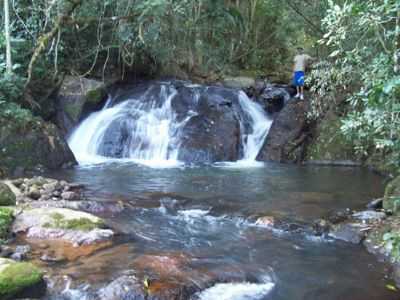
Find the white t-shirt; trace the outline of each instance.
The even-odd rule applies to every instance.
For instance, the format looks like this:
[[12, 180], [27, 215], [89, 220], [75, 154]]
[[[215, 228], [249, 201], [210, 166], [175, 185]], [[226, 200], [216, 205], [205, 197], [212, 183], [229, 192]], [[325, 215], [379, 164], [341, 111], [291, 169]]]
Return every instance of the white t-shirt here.
[[305, 72], [305, 70], [310, 60], [311, 62], [312, 58], [312, 57], [306, 54], [298, 54], [300, 55], [296, 55], [294, 59], [294, 72], [298, 71], [302, 71]]

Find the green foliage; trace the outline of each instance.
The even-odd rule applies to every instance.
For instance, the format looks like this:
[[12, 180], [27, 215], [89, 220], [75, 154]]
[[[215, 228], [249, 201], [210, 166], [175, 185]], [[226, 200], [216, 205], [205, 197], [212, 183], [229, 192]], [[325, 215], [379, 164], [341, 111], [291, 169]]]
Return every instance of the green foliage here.
[[398, 166], [400, 159], [400, 133], [398, 129], [400, 124], [400, 70], [399, 64], [400, 16], [398, 12], [400, 8], [400, 3], [394, 0], [380, 1], [364, 1], [358, 0], [339, 5], [331, 1], [326, 17], [323, 21], [326, 33], [320, 42], [331, 50], [328, 61], [323, 63], [321, 68], [315, 70], [312, 75], [313, 84], [317, 97], [311, 102], [312, 106], [311, 118], [318, 118], [335, 105], [343, 98], [347, 104], [341, 129], [343, 133], [354, 145], [355, 150], [360, 154], [366, 156], [378, 154], [391, 165]]
[[400, 234], [399, 232], [391, 231], [392, 232], [388, 232], [383, 235], [383, 244], [387, 251], [389, 251], [393, 262], [400, 262]]

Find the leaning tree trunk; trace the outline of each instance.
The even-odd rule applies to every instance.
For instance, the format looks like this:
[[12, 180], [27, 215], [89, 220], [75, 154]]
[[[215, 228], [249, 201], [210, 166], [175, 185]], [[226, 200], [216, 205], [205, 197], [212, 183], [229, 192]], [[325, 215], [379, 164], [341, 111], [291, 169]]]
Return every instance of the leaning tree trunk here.
[[7, 74], [11, 74], [12, 72], [12, 67], [11, 48], [11, 44], [10, 29], [9, 10], [9, 2], [8, 0], [4, 0], [4, 24], [5, 30], [6, 50], [6, 70]]

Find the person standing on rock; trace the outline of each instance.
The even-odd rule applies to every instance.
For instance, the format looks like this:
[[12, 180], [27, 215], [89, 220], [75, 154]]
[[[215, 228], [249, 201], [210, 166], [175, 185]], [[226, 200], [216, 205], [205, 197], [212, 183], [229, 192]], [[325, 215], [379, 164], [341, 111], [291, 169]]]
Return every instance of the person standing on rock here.
[[293, 82], [296, 87], [297, 93], [295, 97], [295, 98], [299, 98], [304, 101], [304, 90], [305, 72], [308, 65], [313, 59], [312, 57], [306, 54], [305, 53], [303, 48], [298, 46], [297, 50], [297, 54], [294, 59], [294, 66], [293, 71], [294, 73], [293, 78]]

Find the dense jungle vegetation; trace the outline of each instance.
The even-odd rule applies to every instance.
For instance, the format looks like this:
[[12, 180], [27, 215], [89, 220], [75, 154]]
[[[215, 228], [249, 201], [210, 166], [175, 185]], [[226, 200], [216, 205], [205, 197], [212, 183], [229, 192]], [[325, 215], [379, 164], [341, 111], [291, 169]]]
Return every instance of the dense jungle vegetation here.
[[325, 0], [321, 1], [311, 0], [124, 0], [3, 0], [0, 37], [0, 117], [15, 116], [22, 120], [32, 118], [31, 112], [46, 118], [46, 99], [65, 74], [94, 77], [105, 80], [116, 78], [173, 76], [203, 82], [214, 82], [226, 75], [242, 75], [265, 78], [274, 81], [289, 82], [293, 56], [297, 46], [303, 46], [309, 54], [317, 58], [309, 83], [312, 93], [309, 119], [318, 122], [331, 109], [341, 117], [341, 132], [354, 146], [354, 150], [364, 157], [373, 156], [392, 169], [398, 168], [400, 149], [400, 64], [400, 0]]

